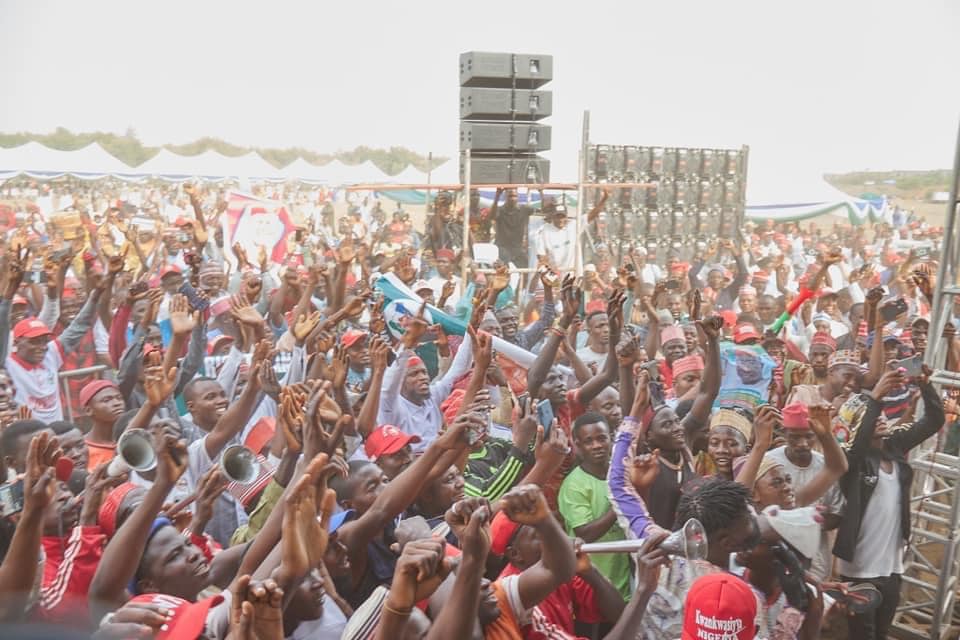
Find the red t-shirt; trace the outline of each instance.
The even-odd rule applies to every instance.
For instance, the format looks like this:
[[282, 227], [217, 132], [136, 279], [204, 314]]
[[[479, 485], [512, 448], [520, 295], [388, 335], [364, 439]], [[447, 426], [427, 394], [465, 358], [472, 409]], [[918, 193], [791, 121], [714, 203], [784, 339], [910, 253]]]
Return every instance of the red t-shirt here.
[[[603, 621], [592, 587], [578, 575], [567, 583], [562, 584], [531, 610], [531, 623], [523, 628], [525, 640], [550, 640], [560, 637], [581, 638], [575, 635], [574, 622], [578, 621], [589, 624]], [[522, 573], [518, 568], [511, 564], [507, 564], [499, 578]]]

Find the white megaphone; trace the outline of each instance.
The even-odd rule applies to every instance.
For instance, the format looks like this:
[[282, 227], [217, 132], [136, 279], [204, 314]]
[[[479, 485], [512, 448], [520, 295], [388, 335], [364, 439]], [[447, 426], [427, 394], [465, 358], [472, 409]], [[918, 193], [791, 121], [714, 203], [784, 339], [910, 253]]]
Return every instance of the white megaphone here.
[[258, 476], [260, 467], [256, 454], [251, 449], [239, 444], [235, 444], [226, 448], [221, 457], [219, 465], [227, 479], [238, 484], [248, 484], [254, 481]]
[[149, 471], [156, 467], [157, 462], [150, 435], [147, 431], [140, 429], [131, 429], [124, 432], [117, 443], [116, 454], [108, 468], [108, 475], [112, 477], [118, 476], [125, 472], [132, 470], [139, 472]]

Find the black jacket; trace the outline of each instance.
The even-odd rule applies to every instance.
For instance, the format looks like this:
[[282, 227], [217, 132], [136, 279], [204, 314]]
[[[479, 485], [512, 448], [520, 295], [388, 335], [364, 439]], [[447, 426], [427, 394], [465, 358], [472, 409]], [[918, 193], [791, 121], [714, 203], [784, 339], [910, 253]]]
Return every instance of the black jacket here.
[[833, 553], [840, 559], [852, 562], [863, 516], [877, 484], [881, 460], [890, 460], [896, 463], [900, 488], [901, 526], [903, 541], [909, 540], [910, 522], [909, 504], [913, 470], [907, 461], [909, 451], [937, 432], [945, 422], [944, 408], [938, 393], [932, 385], [927, 384], [920, 387], [924, 405], [924, 417], [918, 422], [897, 427], [884, 439], [882, 449], [872, 449], [871, 442], [883, 406], [866, 394], [866, 409], [859, 427], [856, 431], [846, 451], [849, 468], [839, 482], [846, 501], [846, 509], [839, 526]]

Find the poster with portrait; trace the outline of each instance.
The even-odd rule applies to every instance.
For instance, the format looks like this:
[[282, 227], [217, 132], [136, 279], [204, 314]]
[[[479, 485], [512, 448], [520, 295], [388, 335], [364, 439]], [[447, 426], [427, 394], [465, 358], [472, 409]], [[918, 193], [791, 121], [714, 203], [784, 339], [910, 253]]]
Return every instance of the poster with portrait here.
[[250, 262], [256, 263], [261, 246], [273, 264], [284, 264], [288, 252], [288, 244], [295, 232], [295, 225], [285, 203], [238, 192], [229, 192], [227, 208], [222, 217], [224, 244], [224, 253], [233, 268], [237, 267], [231, 247], [237, 242], [244, 249]]
[[729, 342], [722, 342], [720, 351], [721, 359], [721, 387], [714, 407], [721, 406], [740, 409], [755, 413], [757, 406], [768, 401], [769, 388], [776, 363], [759, 345], [740, 345]]

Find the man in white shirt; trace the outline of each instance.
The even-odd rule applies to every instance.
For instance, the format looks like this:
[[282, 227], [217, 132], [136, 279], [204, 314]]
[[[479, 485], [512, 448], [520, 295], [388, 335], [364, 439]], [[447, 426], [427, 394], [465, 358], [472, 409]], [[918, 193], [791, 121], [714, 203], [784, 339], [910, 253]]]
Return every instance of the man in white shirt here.
[[439, 406], [450, 394], [454, 383], [469, 370], [472, 362], [472, 342], [468, 339], [463, 341], [445, 375], [431, 383], [424, 362], [409, 349], [403, 349], [385, 373], [377, 421], [378, 425], [390, 423], [406, 433], [419, 436], [421, 441], [412, 445], [415, 453], [424, 450], [437, 436], [443, 421]]
[[14, 350], [8, 353], [10, 334], [9, 328], [11, 299], [0, 300], [0, 354], [5, 354], [5, 367], [16, 389], [16, 400], [18, 404], [28, 406], [35, 418], [46, 423], [64, 420], [59, 388], [59, 371], [63, 366], [66, 353], [74, 350], [92, 325], [96, 309], [102, 289], [94, 289], [82, 309], [57, 339], [49, 328], [42, 320], [30, 318], [19, 321], [14, 327], [12, 334]]
[[575, 265], [577, 242], [575, 225], [571, 224], [567, 217], [567, 211], [566, 206], [547, 203], [544, 207], [545, 224], [538, 232], [536, 239], [536, 250], [538, 259], [544, 259], [551, 267], [559, 272], [568, 272], [573, 270]]

